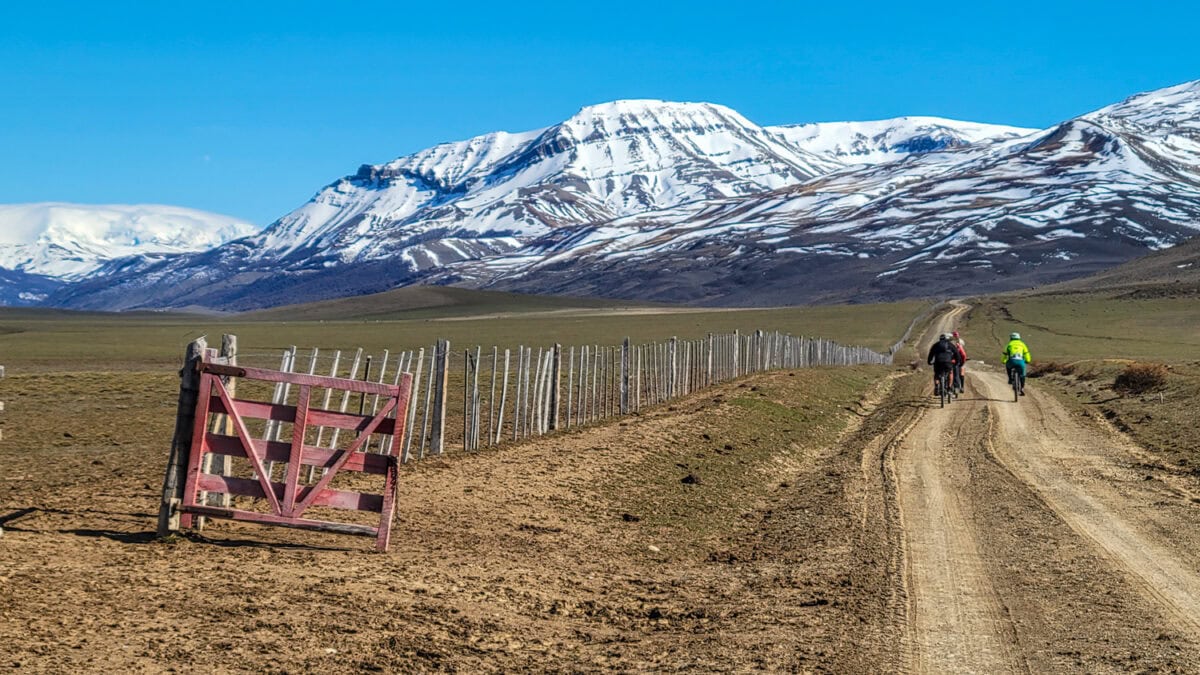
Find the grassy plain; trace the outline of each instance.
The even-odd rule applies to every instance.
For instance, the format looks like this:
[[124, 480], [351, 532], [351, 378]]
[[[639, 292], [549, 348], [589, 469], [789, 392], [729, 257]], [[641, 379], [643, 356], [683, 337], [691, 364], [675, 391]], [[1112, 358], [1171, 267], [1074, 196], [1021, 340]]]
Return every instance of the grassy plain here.
[[1184, 297], [1135, 299], [1096, 294], [1077, 294], [1056, 296], [999, 297], [980, 301], [968, 320], [966, 336], [976, 352], [983, 351], [977, 358], [996, 361], [1011, 331], [1019, 331], [1029, 345], [1035, 360], [1132, 359], [1170, 362], [1200, 359], [1200, 300]]
[[389, 319], [325, 319], [321, 316], [342, 316], [342, 309], [333, 306], [324, 315], [308, 306], [297, 312], [304, 320], [263, 320], [262, 316], [156, 315], [124, 315], [0, 309], [0, 361], [13, 373], [39, 371], [159, 370], [176, 367], [187, 343], [201, 335], [208, 335], [212, 344], [223, 333], [238, 334], [243, 363], [271, 364], [281, 349], [291, 345], [342, 349], [363, 347], [368, 354], [428, 347], [440, 338], [449, 339], [453, 347], [539, 345], [617, 344], [626, 336], [637, 342], [701, 337], [710, 332], [769, 330], [823, 337], [884, 350], [894, 342], [926, 303], [912, 302], [872, 305], [739, 310], [608, 307], [559, 307], [548, 311], [540, 298], [523, 307], [512, 304], [512, 295], [498, 305], [471, 304], [463, 313], [448, 307], [415, 309], [412, 317], [398, 311]]

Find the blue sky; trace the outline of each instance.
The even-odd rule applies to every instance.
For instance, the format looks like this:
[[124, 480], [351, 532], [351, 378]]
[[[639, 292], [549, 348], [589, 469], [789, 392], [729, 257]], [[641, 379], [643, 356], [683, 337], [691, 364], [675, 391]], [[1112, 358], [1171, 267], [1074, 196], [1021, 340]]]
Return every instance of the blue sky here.
[[1200, 78], [1200, 52], [1193, 47], [1200, 9], [1192, 3], [1114, 2], [969, 3], [828, 2], [824, 3], [509, 3], [299, 2], [282, 3], [45, 2], [5, 8], [0, 38], [0, 203], [47, 201], [175, 204], [235, 215], [264, 226], [311, 197], [319, 188], [365, 163], [380, 163], [428, 146], [497, 130], [521, 131], [558, 122], [585, 105], [624, 97], [712, 101], [733, 107], [760, 125], [932, 114], [976, 121], [1043, 127], [1142, 91]]

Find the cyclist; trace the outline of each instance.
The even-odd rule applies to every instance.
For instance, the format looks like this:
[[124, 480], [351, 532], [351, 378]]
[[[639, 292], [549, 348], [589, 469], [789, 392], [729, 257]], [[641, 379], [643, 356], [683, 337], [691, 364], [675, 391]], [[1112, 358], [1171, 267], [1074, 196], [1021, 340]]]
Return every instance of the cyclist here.
[[1013, 382], [1014, 377], [1020, 377], [1020, 395], [1025, 395], [1024, 388], [1026, 380], [1026, 373], [1027, 365], [1031, 363], [1031, 357], [1028, 348], [1021, 338], [1020, 333], [1014, 332], [1010, 334], [1010, 340], [1004, 350], [1002, 355], [1004, 359], [1009, 383]]
[[965, 391], [965, 382], [963, 374], [965, 363], [968, 359], [965, 349], [965, 342], [960, 336], [958, 331], [953, 331], [951, 335], [951, 342], [956, 348], [959, 353], [960, 361], [954, 366], [953, 377], [953, 383], [954, 389], [961, 393]]
[[952, 372], [960, 357], [958, 351], [952, 343], [950, 334], [942, 334], [937, 342], [932, 345], [927, 356], [927, 364], [934, 366], [934, 395], [938, 397], [941, 393], [939, 389], [939, 378], [943, 373]]

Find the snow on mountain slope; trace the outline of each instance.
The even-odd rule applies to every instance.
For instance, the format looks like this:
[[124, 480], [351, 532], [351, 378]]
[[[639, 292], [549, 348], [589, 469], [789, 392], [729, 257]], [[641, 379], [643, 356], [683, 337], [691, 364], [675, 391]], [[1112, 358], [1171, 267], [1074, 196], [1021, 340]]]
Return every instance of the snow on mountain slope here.
[[495, 133], [460, 142], [444, 144], [381, 165], [367, 166], [325, 188], [307, 204], [282, 218], [254, 241], [252, 259], [288, 259], [299, 254], [308, 266], [315, 254], [324, 265], [393, 257], [417, 270], [518, 247], [525, 240], [561, 227], [590, 223], [695, 200], [746, 195], [799, 182], [841, 166], [795, 148], [726, 107], [709, 104], [635, 100], [588, 106], [559, 125], [519, 134]]
[[526, 291], [730, 304], [776, 304], [873, 299], [997, 290], [1087, 274], [1194, 235], [1200, 219], [1200, 86], [1192, 83], [1140, 95], [1041, 132], [928, 118], [794, 127], [758, 127], [728, 108], [707, 104], [621, 101], [585, 108], [562, 124], [519, 134], [496, 133], [438, 146], [381, 165], [369, 165], [321, 190], [312, 200], [262, 232], [202, 253], [112, 261], [92, 278], [55, 293], [47, 302], [85, 308], [196, 306], [243, 309], [362, 293], [415, 283], [449, 283]]
[[791, 144], [801, 149], [828, 159], [848, 164], [876, 164], [898, 160], [910, 155], [957, 148], [1026, 136], [1038, 130], [1032, 129], [965, 122], [934, 117], [911, 116], [877, 121], [816, 123], [767, 127], [767, 130], [778, 134]]
[[[1196, 235], [1200, 227], [1200, 85], [1193, 83], [1135, 97], [1037, 134], [909, 157], [905, 161], [843, 169], [800, 184], [746, 198], [709, 200], [547, 235], [511, 256], [456, 266], [443, 278], [465, 284], [498, 288], [586, 294], [603, 292], [603, 283], [620, 280], [607, 294], [651, 299], [769, 304], [796, 297], [842, 300], [1013, 287], [1095, 271]], [[751, 275], [742, 289], [728, 280]]]
[[258, 228], [228, 216], [174, 206], [154, 205], [89, 205], [62, 203], [34, 203], [30, 204], [0, 204], [0, 268], [68, 280], [81, 278], [109, 260], [126, 256], [161, 253], [179, 253], [207, 250], [236, 238], [254, 233]]

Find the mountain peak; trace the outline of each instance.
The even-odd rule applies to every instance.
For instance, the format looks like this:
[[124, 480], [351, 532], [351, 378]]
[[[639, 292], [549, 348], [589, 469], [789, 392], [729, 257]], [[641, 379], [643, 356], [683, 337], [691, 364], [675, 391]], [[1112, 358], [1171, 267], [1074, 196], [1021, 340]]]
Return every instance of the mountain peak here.
[[796, 146], [813, 153], [832, 157], [849, 164], [872, 164], [899, 159], [909, 155], [938, 151], [1014, 138], [1034, 133], [1038, 130], [1006, 126], [968, 122], [929, 116], [907, 116], [890, 119], [852, 122], [828, 122], [770, 127], [769, 130], [779, 134]]
[[92, 271], [108, 260], [129, 255], [193, 252], [207, 250], [231, 240], [254, 233], [258, 228], [233, 217], [176, 206], [145, 204], [126, 205], [118, 204], [93, 205], [55, 202], [0, 205], [0, 267], [31, 273], [63, 277], [76, 277]]
[[609, 126], [613, 124], [631, 128], [664, 127], [684, 127], [733, 126], [759, 129], [759, 127], [735, 111], [725, 106], [704, 102], [680, 102], [650, 99], [622, 99], [583, 107], [574, 115], [560, 125], [568, 127], [583, 126]]
[[1181, 125], [1200, 130], [1200, 80], [1194, 80], [1177, 85], [1138, 94], [1084, 116], [1084, 119], [1094, 120], [1113, 119], [1149, 127], [1164, 125], [1175, 127]]

